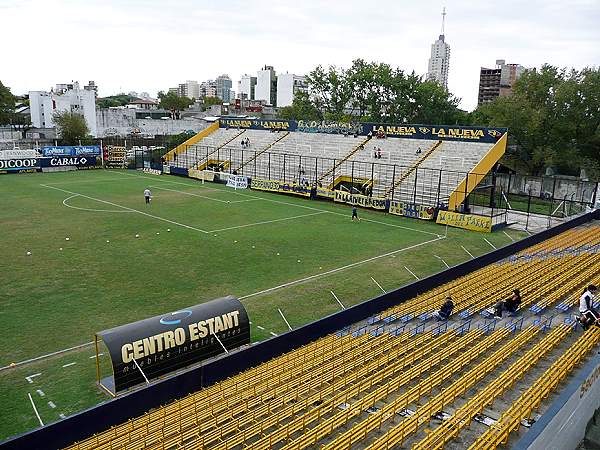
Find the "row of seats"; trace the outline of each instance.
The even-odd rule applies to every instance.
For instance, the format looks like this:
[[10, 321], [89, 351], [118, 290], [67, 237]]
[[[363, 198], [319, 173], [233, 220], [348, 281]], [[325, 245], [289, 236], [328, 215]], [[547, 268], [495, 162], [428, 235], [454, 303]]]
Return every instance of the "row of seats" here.
[[[404, 138], [372, 139], [332, 134], [295, 132], [273, 133], [267, 131], [220, 128], [179, 154], [175, 164], [180, 167], [200, 167], [208, 161], [230, 161], [229, 170], [237, 169], [240, 174], [262, 178], [269, 176], [273, 179], [290, 182], [300, 182], [304, 180], [312, 184], [320, 180], [323, 186], [329, 186], [340, 176], [372, 179], [372, 195], [436, 206], [440, 202], [447, 202], [450, 195], [465, 177], [489, 151], [491, 144], [447, 141], [424, 159], [421, 155], [438, 144], [437, 140], [419, 140]], [[242, 148], [241, 141], [249, 138], [250, 146]]]
[[[440, 448], [469, 425], [473, 417], [518, 383], [556, 348], [568, 344], [574, 328], [566, 323], [550, 327], [550, 318], [532, 320], [521, 330], [513, 319], [495, 329], [484, 325], [485, 320], [475, 327], [466, 326], [473, 314], [460, 317], [460, 312], [485, 310], [499, 298], [505, 298], [516, 285], [522, 289], [524, 310], [531, 305], [538, 305], [550, 298], [548, 306], [579, 290], [600, 274], [600, 265], [597, 250], [600, 243], [599, 226], [591, 225], [557, 236], [499, 263], [488, 266], [416, 297], [373, 318], [360, 328], [366, 333], [339, 333], [325, 337], [179, 400], [105, 431], [71, 447], [75, 449], [109, 448], [144, 449], [202, 449], [275, 448], [298, 449], [320, 446], [329, 449], [342, 449], [355, 447], [391, 448], [412, 439], [416, 448]], [[557, 386], [540, 378], [540, 386], [523, 395], [482, 438], [490, 449], [506, 441], [506, 435], [515, 429], [515, 420], [539, 406], [538, 400]], [[565, 377], [600, 338], [596, 330], [590, 330], [564, 352], [572, 358], [557, 360], [552, 366]], [[449, 326], [420, 326], [430, 318], [422, 315], [435, 309], [450, 291], [459, 311]], [[474, 390], [450, 418], [421, 439], [422, 427], [431, 421], [433, 415]], [[396, 321], [405, 325], [394, 328]]]

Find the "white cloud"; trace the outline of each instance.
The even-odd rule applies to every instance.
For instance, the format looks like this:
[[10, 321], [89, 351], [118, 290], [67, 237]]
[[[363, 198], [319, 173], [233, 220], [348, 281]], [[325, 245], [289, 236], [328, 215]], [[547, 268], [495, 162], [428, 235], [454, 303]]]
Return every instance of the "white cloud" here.
[[[154, 93], [188, 79], [205, 80], [227, 72], [236, 81], [242, 73], [254, 73], [261, 65], [268, 64], [283, 72], [306, 73], [318, 64], [346, 66], [355, 58], [385, 62], [409, 71], [425, 74], [431, 44], [439, 33], [442, 1], [424, 0], [419, 2], [335, 0], [260, 1], [125, 0], [0, 0], [0, 42], [13, 44], [3, 46], [0, 79], [16, 93], [48, 88], [58, 82], [96, 80], [102, 96], [132, 90]], [[556, 0], [523, 2], [508, 0], [501, 3], [488, 1], [447, 0], [446, 40], [452, 47], [449, 87], [454, 94], [463, 99], [462, 107], [472, 110], [476, 102], [480, 66], [492, 66], [497, 58], [531, 67], [547, 63], [578, 68], [598, 64], [600, 53], [596, 43], [600, 41], [600, 7], [597, 0], [561, 1]]]

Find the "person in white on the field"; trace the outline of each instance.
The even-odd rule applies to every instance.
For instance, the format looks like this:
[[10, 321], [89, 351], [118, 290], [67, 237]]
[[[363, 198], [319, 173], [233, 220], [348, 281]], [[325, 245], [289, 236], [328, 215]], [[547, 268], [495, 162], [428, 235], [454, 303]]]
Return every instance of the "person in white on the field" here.
[[144, 191], [145, 203], [148, 204], [150, 203], [151, 197], [152, 196], [151, 192], [147, 187]]

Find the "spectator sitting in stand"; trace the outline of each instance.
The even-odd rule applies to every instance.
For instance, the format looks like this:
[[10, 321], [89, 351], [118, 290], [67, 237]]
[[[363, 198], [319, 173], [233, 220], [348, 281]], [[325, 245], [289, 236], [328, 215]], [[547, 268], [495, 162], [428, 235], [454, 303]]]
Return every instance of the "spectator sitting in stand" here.
[[592, 324], [600, 325], [600, 316], [597, 311], [593, 308], [593, 300], [597, 291], [597, 287], [592, 284], [587, 287], [580, 299], [579, 312], [581, 313], [581, 317], [577, 319], [581, 324], [584, 330], [587, 330]]
[[438, 321], [443, 321], [448, 320], [453, 310], [454, 306], [451, 296], [447, 296], [445, 302], [441, 306], [439, 310], [434, 312], [433, 315]]
[[519, 289], [514, 289], [511, 298], [497, 303], [494, 308], [494, 314], [496, 318], [502, 318], [502, 313], [505, 309], [509, 314], [514, 315], [517, 311], [521, 302], [521, 298]]

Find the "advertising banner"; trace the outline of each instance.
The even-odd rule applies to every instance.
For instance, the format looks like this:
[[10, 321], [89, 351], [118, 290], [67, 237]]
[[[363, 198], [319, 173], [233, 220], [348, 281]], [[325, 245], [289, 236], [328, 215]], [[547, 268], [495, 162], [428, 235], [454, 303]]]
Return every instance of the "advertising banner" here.
[[316, 192], [317, 197], [321, 197], [325, 198], [334, 199], [335, 195], [334, 191], [326, 188], [321, 187], [317, 187]]
[[11, 172], [30, 171], [38, 169], [41, 167], [41, 158], [16, 158], [14, 159], [0, 160], [0, 171], [5, 172]]
[[395, 201], [390, 202], [389, 212], [396, 215], [413, 218], [416, 218], [424, 220], [433, 220], [434, 216], [435, 208], [428, 206], [405, 202]]
[[231, 187], [235, 189], [246, 189], [248, 186], [248, 180], [246, 176], [238, 175], [229, 175], [227, 182], [227, 187]]
[[477, 142], [490, 143], [495, 143], [508, 130], [504, 128], [464, 127], [459, 126], [419, 125], [413, 125], [409, 124], [397, 125], [370, 123], [364, 123], [362, 126], [362, 134], [367, 136], [370, 132], [373, 136], [381, 135], [393, 138], [407, 138], [437, 140], [447, 140]]
[[252, 178], [250, 187], [253, 189], [267, 191], [286, 193], [308, 197], [310, 197], [311, 193], [311, 188], [292, 183], [285, 183], [278, 181], [272, 180], [268, 180]]
[[459, 228], [475, 231], [491, 233], [492, 229], [492, 221], [490, 217], [480, 216], [440, 210], [437, 217], [437, 223]]
[[295, 121], [285, 120], [279, 120], [275, 119], [271, 120], [263, 119], [224, 119], [219, 119], [219, 124], [221, 128], [235, 128], [259, 130], [267, 130], [292, 131], [296, 130], [297, 124]]
[[79, 167], [96, 165], [97, 160], [96, 156], [90, 157], [81, 156], [83, 157], [60, 157], [44, 158], [40, 158], [42, 168], [49, 167], [74, 166]]
[[507, 132], [507, 128], [495, 128], [456, 126], [411, 124], [357, 123], [348, 123], [332, 121], [306, 121], [255, 119], [238, 118], [240, 119], [220, 119], [219, 123], [221, 128], [239, 128], [244, 129], [294, 131], [317, 133], [340, 134], [357, 134], [365, 136], [370, 134], [376, 137], [377, 135], [394, 138], [407, 138], [437, 140], [446, 140], [491, 143], [496, 143], [503, 134]]
[[211, 171], [206, 171], [194, 169], [189, 169], [188, 171], [188, 175], [189, 177], [197, 179], [206, 181], [213, 182], [215, 178], [215, 173]]
[[387, 199], [384, 198], [372, 197], [356, 194], [352, 194], [338, 190], [336, 190], [334, 200], [336, 202], [340, 202], [347, 203], [353, 205], [380, 210], [385, 210], [387, 206]]
[[42, 152], [43, 156], [100, 156], [100, 146], [46, 146], [42, 148]]
[[113, 369], [115, 393], [146, 381], [143, 373], [149, 380], [224, 352], [219, 340], [228, 350], [250, 343], [249, 319], [245, 309], [236, 297], [229, 296], [205, 303], [107, 330], [97, 333], [109, 350]]
[[41, 158], [21, 158], [5, 160], [0, 160], [0, 172], [6, 173], [11, 172], [35, 171], [42, 168], [68, 166], [74, 166], [79, 168], [83, 168], [96, 165], [97, 157], [43, 157]]

